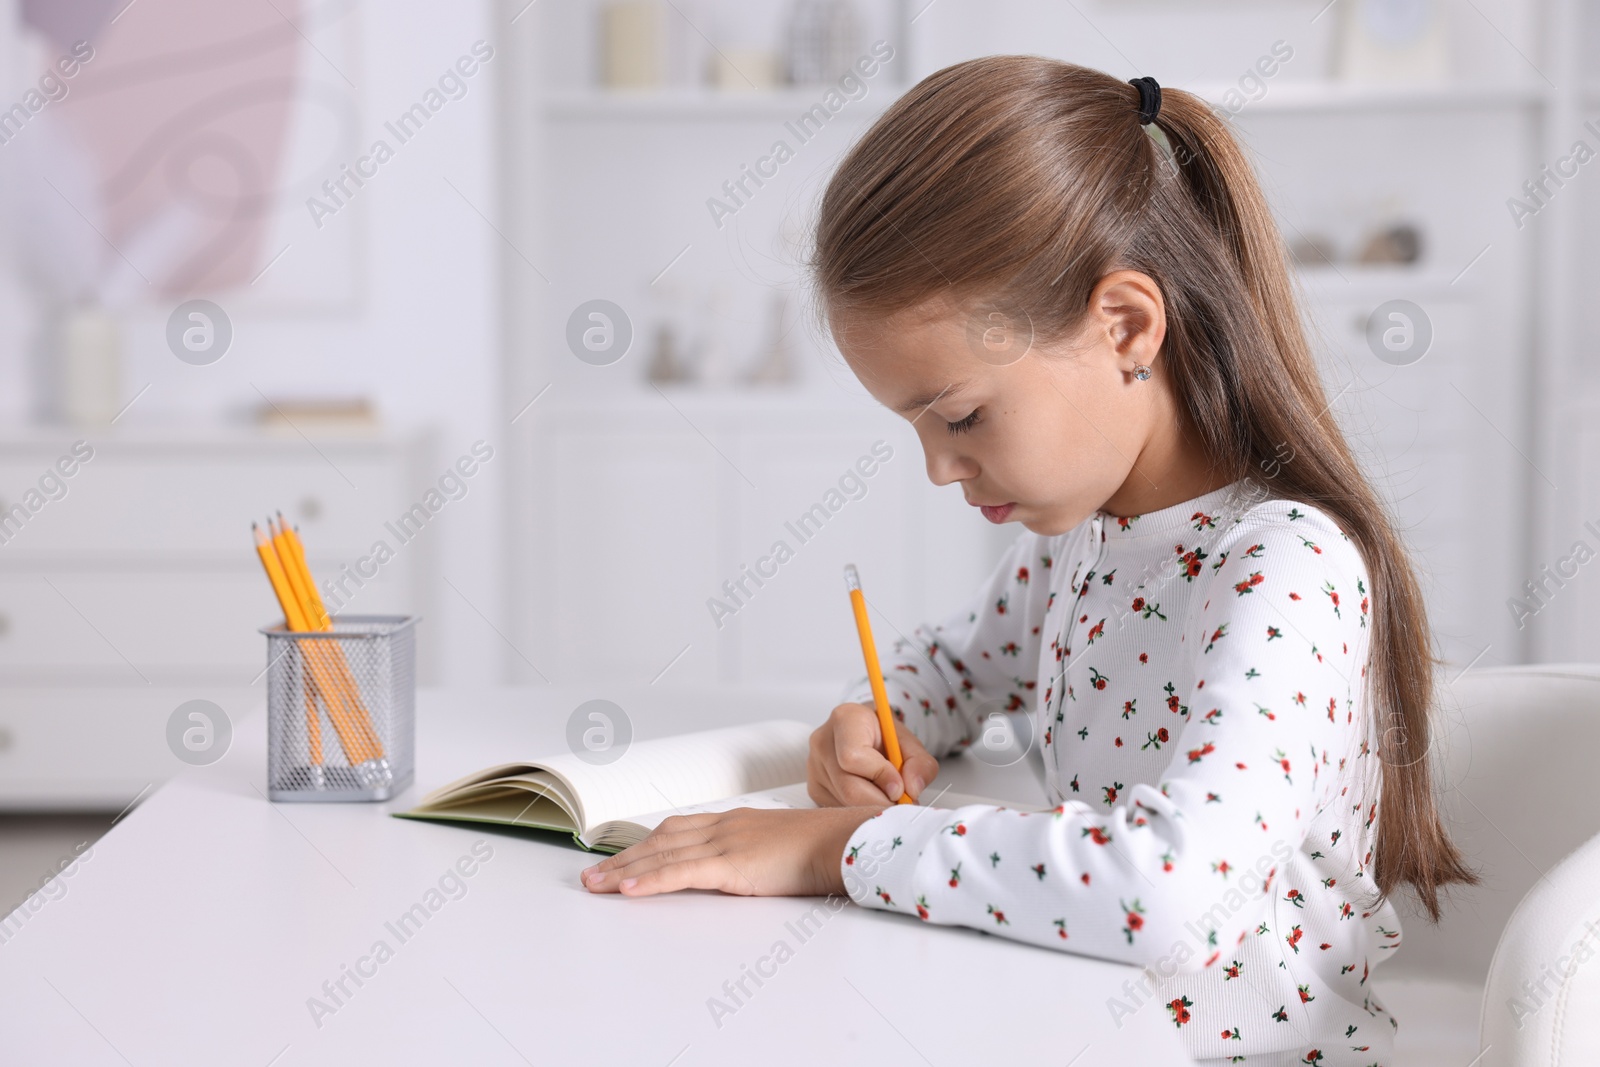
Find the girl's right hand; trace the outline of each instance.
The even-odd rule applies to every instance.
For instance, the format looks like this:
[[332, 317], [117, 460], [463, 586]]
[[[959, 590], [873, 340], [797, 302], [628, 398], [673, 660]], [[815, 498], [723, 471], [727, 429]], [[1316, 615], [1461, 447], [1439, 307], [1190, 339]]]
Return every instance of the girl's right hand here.
[[807, 779], [809, 797], [820, 807], [897, 803], [903, 789], [915, 800], [938, 773], [939, 765], [910, 730], [895, 727], [903, 761], [904, 780], [883, 752], [883, 739], [877, 715], [873, 708], [857, 703], [837, 705], [827, 722], [815, 730], [810, 737]]

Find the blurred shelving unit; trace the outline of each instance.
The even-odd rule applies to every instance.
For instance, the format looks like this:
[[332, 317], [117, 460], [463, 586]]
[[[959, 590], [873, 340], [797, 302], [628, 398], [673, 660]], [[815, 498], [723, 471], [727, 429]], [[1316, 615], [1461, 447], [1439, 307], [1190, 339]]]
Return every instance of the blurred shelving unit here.
[[[1147, 73], [1202, 96], [1227, 114], [1254, 157], [1287, 241], [1314, 230], [1353, 250], [1364, 222], [1412, 220], [1425, 235], [1421, 261], [1401, 267], [1338, 262], [1295, 271], [1332, 403], [1369, 472], [1387, 495], [1423, 573], [1440, 654], [1460, 665], [1585, 656], [1584, 628], [1551, 612], [1523, 630], [1506, 606], [1557, 544], [1581, 535], [1575, 496], [1542, 475], [1580, 445], [1546, 406], [1567, 403], [1566, 376], [1578, 366], [1571, 333], [1595, 284], [1592, 254], [1580, 265], [1570, 212], [1596, 216], [1594, 192], [1559, 196], [1527, 227], [1514, 226], [1506, 202], [1583, 136], [1582, 110], [1600, 103], [1600, 75], [1579, 61], [1597, 51], [1596, 0], [1529, 0], [1488, 11], [1456, 10], [1456, 70], [1443, 84], [1355, 84], [1328, 77], [1336, 20], [1320, 2], [1246, 11], [1147, 4], [1064, 6], [1021, 0], [989, 6], [887, 3], [872, 9], [897, 58], [770, 182], [718, 223], [704, 205], [818, 99], [819, 87], [733, 93], [689, 88], [624, 92], [597, 88], [583, 39], [592, 6], [547, 11], [538, 35], [529, 30], [530, 70], [507, 114], [516, 144], [510, 182], [539, 192], [516, 233], [554, 273], [518, 289], [521, 352], [511, 367], [517, 398], [554, 386], [524, 430], [525, 485], [551, 486], [538, 469], [556, 455], [557, 478], [599, 484], [633, 460], [604, 446], [577, 448], [612, 409], [685, 435], [671, 471], [700, 471], [732, 502], [703, 507], [686, 481], [671, 525], [714, 553], [717, 581], [755, 546], [736, 516], [742, 494], [799, 502], [821, 489], [822, 469], [796, 469], [793, 481], [744, 488], [725, 460], [782, 421], [773, 402], [737, 389], [657, 395], [643, 380], [644, 347], [609, 369], [581, 366], [562, 344], [566, 316], [580, 301], [601, 296], [638, 311], [636, 347], [647, 341], [662, 279], [729, 285], [728, 327], [747, 351], [761, 338], [761, 293], [798, 285], [798, 233], [839, 155], [901, 91], [935, 69], [971, 55], [1006, 52], [1047, 53], [1129, 77]], [[878, 416], [821, 338], [812, 338], [793, 406], [848, 439], [865, 440]], [[664, 629], [705, 646], [683, 660], [709, 679], [820, 670], [820, 660], [771, 656], [717, 633], [662, 619]], [[573, 545], [544, 563], [528, 562], [519, 581], [522, 635], [536, 649], [558, 639], [541, 615], [568, 609], [557, 571], [599, 566]], [[1378, 361], [1368, 344], [1368, 317], [1393, 298], [1426, 308], [1435, 336], [1427, 356], [1405, 367]], [[960, 604], [1002, 539], [983, 529], [971, 540], [977, 557], [917, 604], [931, 615]], [[1240, 103], [1238, 75], [1277, 36], [1292, 39], [1298, 59]], [[647, 678], [677, 647], [651, 650], [611, 668]], [[541, 511], [524, 510], [517, 538], [540, 544]], [[1149, 70], [1130, 70], [1115, 43], [1137, 39]], [[1600, 617], [1600, 578], [1589, 609], [1583, 596], [1565, 596], [1565, 609]], [[1150, 18], [1167, 19], [1174, 33], [1148, 33]], [[1586, 237], [1600, 237], [1600, 221], [1584, 221]]]
[[[510, 377], [519, 398], [551, 391], [516, 426], [529, 505], [520, 512], [517, 644], [570, 675], [696, 682], [847, 680], [857, 670], [834, 592], [846, 556], [873, 576], [877, 605], [905, 629], [964, 595], [987, 568], [994, 535], [952, 489], [940, 494], [927, 484], [914, 435], [857, 389], [840, 361], [829, 368], [798, 321], [804, 310], [796, 292], [789, 324], [798, 381], [766, 388], [650, 386], [643, 373], [665, 289], [725, 285], [723, 343], [743, 366], [771, 332], [767, 290], [795, 290], [798, 251], [784, 225], [854, 137], [904, 89], [905, 3], [872, 0], [866, 41], [892, 39], [897, 53], [810, 127], [796, 122], [822, 102], [827, 84], [752, 90], [598, 88], [589, 65], [592, 7], [528, 12], [545, 21], [525, 31], [532, 75], [513, 90], [511, 182], [547, 206], [524, 211], [515, 242], [555, 269], [510, 300], [533, 358], [514, 361]], [[599, 296], [625, 307], [636, 329], [632, 350], [614, 367], [590, 367], [562, 357], [565, 318], [575, 304]], [[878, 443], [893, 455], [814, 539], [803, 544], [787, 529]], [[722, 589], [783, 539], [797, 555], [745, 608]], [[747, 199], [722, 192], [782, 138], [795, 157]], [[778, 32], [765, 5], [739, 15], [772, 41]], [[736, 208], [722, 226], [708, 224], [712, 196]], [[946, 559], [951, 581], [927, 580], [923, 562]], [[741, 610], [715, 620], [707, 602], [720, 598]], [[651, 574], [652, 596], [629, 599], [643, 572]], [[663, 234], [681, 233], [675, 244], [657, 244]], [[618, 641], [619, 618], [634, 637]], [[565, 46], [541, 50], [555, 33]]]

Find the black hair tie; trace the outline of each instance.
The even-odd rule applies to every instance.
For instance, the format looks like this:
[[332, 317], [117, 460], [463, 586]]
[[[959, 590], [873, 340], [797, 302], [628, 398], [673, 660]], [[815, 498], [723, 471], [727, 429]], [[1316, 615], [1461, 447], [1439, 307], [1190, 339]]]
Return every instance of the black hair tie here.
[[1159, 113], [1161, 101], [1161, 89], [1155, 79], [1146, 76], [1130, 79], [1129, 83], [1137, 88], [1139, 93], [1139, 120], [1142, 125], [1147, 125], [1155, 121]]

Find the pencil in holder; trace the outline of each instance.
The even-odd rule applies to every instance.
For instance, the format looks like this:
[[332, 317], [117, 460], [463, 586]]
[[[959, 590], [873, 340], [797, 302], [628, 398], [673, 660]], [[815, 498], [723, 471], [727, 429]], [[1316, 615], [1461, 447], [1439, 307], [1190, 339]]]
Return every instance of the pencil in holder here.
[[411, 784], [414, 768], [415, 616], [342, 616], [333, 620], [331, 630], [291, 631], [279, 624], [260, 629], [267, 636], [268, 796], [272, 801], [382, 801], [397, 795]]

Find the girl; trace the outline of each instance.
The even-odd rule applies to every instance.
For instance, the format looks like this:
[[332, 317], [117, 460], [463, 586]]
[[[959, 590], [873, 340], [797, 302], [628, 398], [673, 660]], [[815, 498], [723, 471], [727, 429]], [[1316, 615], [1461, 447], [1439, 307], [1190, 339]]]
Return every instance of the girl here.
[[[1395, 1024], [1371, 992], [1371, 973], [1401, 940], [1391, 893], [1407, 884], [1435, 921], [1442, 886], [1474, 880], [1440, 825], [1427, 763], [1433, 658], [1420, 589], [1392, 524], [1337, 427], [1302, 331], [1278, 232], [1246, 158], [1225, 125], [1198, 97], [1036, 56], [994, 56], [959, 63], [925, 78], [881, 117], [842, 162], [822, 201], [813, 265], [828, 325], [850, 367], [873, 396], [914, 423], [933, 483], [955, 483], [988, 520], [1025, 528], [968, 609], [899, 643], [884, 664], [903, 754], [903, 775], [886, 760], [864, 682], [814, 735], [808, 778], [818, 810], [740, 810], [667, 819], [647, 840], [583, 872], [591, 891], [643, 895], [694, 887], [743, 894], [849, 894], [858, 904], [1150, 968], [1108, 1001], [1109, 1012], [1166, 1011], [1198, 1061], [1364, 1065], [1387, 1062]], [[939, 764], [1011, 710], [1031, 710], [1054, 810], [1036, 813], [976, 805], [949, 811], [892, 803], [933, 784]]]

